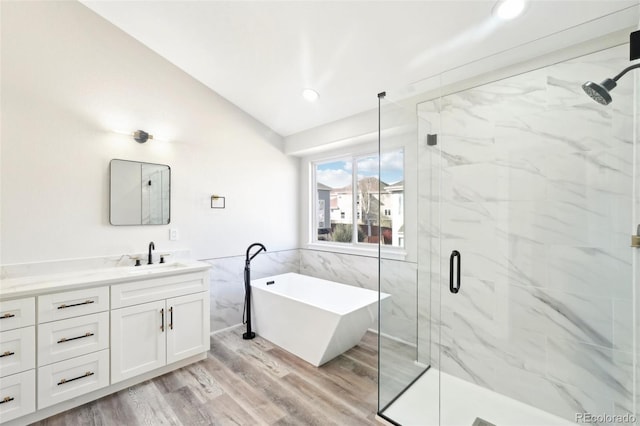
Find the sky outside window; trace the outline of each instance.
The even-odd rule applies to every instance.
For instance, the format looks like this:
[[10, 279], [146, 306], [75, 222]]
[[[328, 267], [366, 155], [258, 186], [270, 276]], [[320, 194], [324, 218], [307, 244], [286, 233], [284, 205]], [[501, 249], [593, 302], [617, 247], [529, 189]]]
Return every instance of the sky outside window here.
[[[316, 181], [333, 188], [339, 188], [349, 186], [352, 182], [352, 161], [339, 160], [334, 162], [318, 163], [316, 166]], [[381, 180], [388, 184], [393, 184], [403, 179], [403, 169], [404, 163], [402, 150], [382, 154], [380, 167], [381, 169]], [[377, 155], [360, 158], [358, 161], [358, 180], [367, 177], [377, 177], [378, 173], [378, 160]]]

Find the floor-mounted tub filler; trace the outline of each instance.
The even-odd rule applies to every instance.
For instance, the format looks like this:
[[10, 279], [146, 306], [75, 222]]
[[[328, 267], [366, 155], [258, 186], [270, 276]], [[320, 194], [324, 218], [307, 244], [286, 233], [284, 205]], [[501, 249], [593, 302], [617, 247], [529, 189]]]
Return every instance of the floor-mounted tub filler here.
[[[318, 367], [359, 343], [365, 333], [374, 323], [377, 317], [378, 292], [294, 273], [287, 273], [265, 278], [251, 280], [252, 294], [252, 310], [254, 317], [254, 329], [257, 334], [310, 363]], [[389, 298], [389, 294], [381, 294], [381, 299]]]

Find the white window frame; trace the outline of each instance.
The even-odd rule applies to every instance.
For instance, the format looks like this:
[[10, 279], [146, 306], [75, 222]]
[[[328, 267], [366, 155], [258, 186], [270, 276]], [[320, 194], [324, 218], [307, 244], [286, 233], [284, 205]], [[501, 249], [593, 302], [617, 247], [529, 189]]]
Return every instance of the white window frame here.
[[[357, 205], [358, 201], [357, 162], [361, 159], [379, 154], [376, 148], [369, 147], [341, 153], [326, 154], [321, 156], [306, 158], [306, 164], [309, 178], [308, 193], [310, 207], [307, 222], [309, 226], [308, 239], [306, 243], [307, 248], [317, 250], [328, 251], [340, 253], [375, 257], [379, 256], [379, 248], [383, 257], [388, 259], [405, 260], [407, 256], [406, 247], [397, 247], [389, 245], [381, 245], [373, 243], [362, 243], [357, 241], [358, 236], [357, 229]], [[352, 174], [351, 178], [353, 191], [352, 196], [352, 222], [353, 230], [351, 243], [338, 243], [330, 241], [317, 240], [317, 211], [318, 196], [316, 176], [316, 164], [334, 161], [348, 161], [352, 161]], [[404, 205], [406, 197], [402, 196], [402, 213], [405, 218], [406, 205]], [[403, 167], [406, 167], [406, 153], [403, 148]]]

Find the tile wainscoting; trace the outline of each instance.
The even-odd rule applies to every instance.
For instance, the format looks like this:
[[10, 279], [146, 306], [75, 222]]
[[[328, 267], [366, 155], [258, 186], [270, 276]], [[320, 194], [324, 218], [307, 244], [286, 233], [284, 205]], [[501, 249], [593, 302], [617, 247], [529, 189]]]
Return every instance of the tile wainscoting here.
[[[213, 333], [242, 323], [244, 299], [244, 276], [245, 256], [234, 256], [230, 257], [202, 260], [212, 265], [210, 277], [210, 293], [211, 301], [210, 306], [211, 332]], [[260, 254], [251, 261], [251, 278], [259, 278], [291, 272], [299, 272], [300, 256], [298, 249], [273, 252], [264, 252]]]
[[[314, 250], [300, 249], [275, 252], [268, 252], [258, 255], [251, 263], [251, 278], [258, 278], [290, 272], [294, 272], [323, 279], [378, 291], [378, 258]], [[211, 282], [211, 331], [215, 332], [241, 323], [244, 299], [244, 256], [204, 260], [212, 265]], [[393, 281], [383, 282], [383, 289], [394, 289], [391, 299], [383, 305], [383, 315], [387, 318], [394, 318], [385, 329], [385, 333], [390, 334], [397, 338], [415, 345], [416, 340], [415, 311], [415, 295], [410, 293], [412, 288], [415, 292], [416, 273], [417, 267], [414, 263], [383, 259], [384, 277], [394, 277]]]

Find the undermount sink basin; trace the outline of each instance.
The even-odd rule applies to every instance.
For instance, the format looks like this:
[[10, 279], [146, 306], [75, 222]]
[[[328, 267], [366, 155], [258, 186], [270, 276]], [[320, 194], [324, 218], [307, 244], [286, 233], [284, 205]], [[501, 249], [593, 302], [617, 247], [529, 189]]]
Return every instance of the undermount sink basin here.
[[148, 274], [152, 273], [157, 272], [169, 271], [187, 267], [189, 265], [179, 262], [173, 262], [171, 263], [158, 263], [150, 265], [134, 266], [129, 270], [129, 274]]

